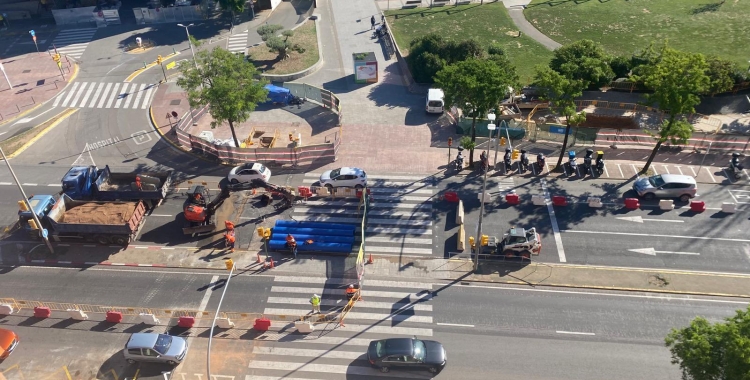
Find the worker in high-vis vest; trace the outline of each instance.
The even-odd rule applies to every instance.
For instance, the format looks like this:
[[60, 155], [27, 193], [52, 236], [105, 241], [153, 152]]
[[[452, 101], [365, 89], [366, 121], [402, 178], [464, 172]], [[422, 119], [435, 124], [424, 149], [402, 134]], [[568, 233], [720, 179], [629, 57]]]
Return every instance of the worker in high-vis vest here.
[[230, 253], [235, 251], [235, 242], [236, 240], [234, 230], [230, 230], [225, 233], [224, 238], [225, 236], [225, 243], [226, 247], [230, 249]]
[[310, 302], [312, 306], [312, 313], [320, 313], [320, 308], [321, 298], [319, 295], [315, 294], [311, 297]]

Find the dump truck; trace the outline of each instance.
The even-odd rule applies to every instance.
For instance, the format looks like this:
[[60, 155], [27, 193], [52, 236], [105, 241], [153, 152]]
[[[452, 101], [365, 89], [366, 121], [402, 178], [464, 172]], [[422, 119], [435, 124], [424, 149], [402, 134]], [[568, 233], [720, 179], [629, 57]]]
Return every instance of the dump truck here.
[[62, 193], [74, 200], [115, 201], [142, 201], [148, 209], [152, 209], [160, 205], [165, 198], [171, 184], [172, 170], [161, 172], [127, 173], [112, 172], [108, 165], [103, 169], [99, 169], [93, 166], [80, 166], [72, 167], [65, 175], [62, 180]]
[[[146, 208], [142, 201], [132, 202], [82, 201], [74, 200], [63, 193], [57, 200], [51, 195], [35, 195], [29, 198], [30, 210], [26, 207], [24, 202], [20, 202], [19, 222], [33, 238], [39, 238], [39, 228], [46, 229], [49, 237], [54, 241], [92, 241], [104, 245], [116, 244], [124, 246], [135, 240], [145, 221]], [[42, 226], [37, 226], [33, 220], [32, 211], [37, 214]]]

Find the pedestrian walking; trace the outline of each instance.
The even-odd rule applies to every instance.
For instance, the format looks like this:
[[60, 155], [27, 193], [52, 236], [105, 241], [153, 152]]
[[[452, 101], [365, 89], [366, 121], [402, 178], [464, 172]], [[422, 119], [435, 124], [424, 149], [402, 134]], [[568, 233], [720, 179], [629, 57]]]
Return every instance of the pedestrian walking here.
[[315, 294], [311, 297], [310, 302], [312, 306], [312, 313], [320, 313], [320, 308], [321, 298], [319, 295]]
[[371, 30], [374, 29], [376, 22], [376, 20], [374, 16], [375, 15], [371, 16]]

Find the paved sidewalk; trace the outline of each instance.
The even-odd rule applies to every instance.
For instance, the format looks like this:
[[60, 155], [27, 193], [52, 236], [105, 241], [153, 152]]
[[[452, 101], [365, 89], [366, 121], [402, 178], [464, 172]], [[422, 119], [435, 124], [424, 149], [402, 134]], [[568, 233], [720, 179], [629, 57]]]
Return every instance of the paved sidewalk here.
[[[26, 114], [61, 92], [69, 81], [74, 78], [76, 69], [74, 63], [63, 58], [63, 71], [66, 79], [61, 78], [60, 70], [49, 54], [43, 53], [31, 53], [2, 60], [2, 64], [9, 80], [13, 86], [12, 90], [4, 77], [0, 77], [0, 125], [8, 123]], [[12, 136], [3, 136], [2, 139], [8, 138]]]

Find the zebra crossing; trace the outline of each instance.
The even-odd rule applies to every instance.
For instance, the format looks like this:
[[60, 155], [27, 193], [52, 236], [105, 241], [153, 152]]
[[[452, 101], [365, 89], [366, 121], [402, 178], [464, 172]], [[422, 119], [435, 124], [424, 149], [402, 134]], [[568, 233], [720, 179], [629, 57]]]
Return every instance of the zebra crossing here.
[[233, 53], [237, 53], [246, 54], [248, 34], [247, 29], [246, 31], [230, 36], [227, 41], [227, 50]]
[[[383, 256], [421, 256], [433, 254], [433, 205], [436, 189], [431, 176], [381, 176], [368, 174], [369, 187], [371, 194], [371, 201], [365, 234], [367, 252]], [[348, 223], [361, 224], [361, 218], [358, 214], [359, 202], [357, 198], [327, 197], [318, 197], [303, 203], [296, 204], [292, 211], [292, 219], [302, 221], [325, 221], [335, 223]], [[306, 173], [302, 183], [312, 185], [318, 181], [321, 173]], [[360, 236], [355, 243], [355, 251], [359, 250]]]
[[151, 98], [155, 93], [157, 88], [156, 84], [120, 83], [76, 82], [56, 97], [53, 103], [53, 108], [58, 106], [73, 108], [116, 108], [147, 109], [151, 102]]
[[90, 42], [98, 29], [96, 28], [88, 28], [84, 29], [70, 29], [62, 30], [54, 39], [48, 50], [54, 53], [56, 47], [58, 53], [69, 56], [73, 58], [78, 59], [82, 56], [87, 46]]
[[[295, 333], [286, 328], [274, 328], [255, 340], [245, 380], [296, 380], [319, 379], [333, 380], [358, 378], [377, 379], [383, 378], [410, 379], [428, 379], [432, 377], [429, 373], [418, 371], [394, 371], [385, 374], [371, 367], [365, 355], [370, 341], [395, 337], [416, 337], [420, 339], [433, 339], [432, 303], [432, 285], [416, 282], [369, 280], [365, 278], [362, 287], [362, 298], [346, 316], [343, 327], [336, 322], [316, 324], [314, 332], [307, 334]], [[311, 313], [310, 297], [314, 294], [321, 296], [321, 314], [338, 315], [346, 304], [345, 289], [350, 281], [343, 278], [334, 278], [291, 276], [275, 276], [266, 304], [264, 315], [302, 315]]]

